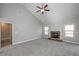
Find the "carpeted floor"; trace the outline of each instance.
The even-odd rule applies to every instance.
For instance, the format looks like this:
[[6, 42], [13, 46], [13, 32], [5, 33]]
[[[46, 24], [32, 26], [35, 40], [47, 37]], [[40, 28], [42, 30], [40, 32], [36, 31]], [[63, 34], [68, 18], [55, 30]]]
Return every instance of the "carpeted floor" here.
[[79, 45], [76, 45], [63, 42], [59, 42], [51, 40], [43, 39], [38, 39], [36, 40], [35, 40], [23, 43], [13, 46], [10, 48], [4, 48], [0, 49], [0, 56], [79, 56]]

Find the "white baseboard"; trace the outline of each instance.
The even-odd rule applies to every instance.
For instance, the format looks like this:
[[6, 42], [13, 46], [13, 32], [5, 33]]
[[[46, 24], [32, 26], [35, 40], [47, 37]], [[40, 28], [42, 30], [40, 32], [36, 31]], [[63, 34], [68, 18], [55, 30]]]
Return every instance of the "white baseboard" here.
[[39, 38], [34, 38], [36, 39], [31, 39], [19, 42], [13, 43], [13, 45], [15, 45], [26, 42], [38, 39], [41, 39]]
[[79, 45], [79, 43], [70, 41], [64, 40], [62, 41], [74, 44]]

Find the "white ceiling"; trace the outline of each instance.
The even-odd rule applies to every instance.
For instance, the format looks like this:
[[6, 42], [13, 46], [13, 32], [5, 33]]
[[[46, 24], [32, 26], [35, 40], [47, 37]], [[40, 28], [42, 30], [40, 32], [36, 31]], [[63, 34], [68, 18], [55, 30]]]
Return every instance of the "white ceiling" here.
[[52, 22], [58, 21], [59, 22], [64, 20], [62, 19], [67, 19], [79, 17], [79, 4], [75, 3], [76, 4], [72, 3], [47, 3], [48, 5], [48, 9], [50, 9], [50, 11], [49, 12], [45, 12], [45, 14], [41, 14], [41, 12], [36, 13], [36, 11], [39, 9], [35, 6], [41, 6], [41, 4], [39, 3], [27, 3], [23, 4], [26, 8], [27, 9], [36, 17], [44, 23], [47, 24], [54, 23]]

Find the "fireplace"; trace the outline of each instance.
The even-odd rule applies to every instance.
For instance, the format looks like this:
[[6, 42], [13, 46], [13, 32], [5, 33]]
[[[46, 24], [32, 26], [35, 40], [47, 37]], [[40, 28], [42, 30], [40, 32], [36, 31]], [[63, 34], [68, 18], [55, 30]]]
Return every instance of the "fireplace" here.
[[60, 31], [51, 31], [50, 34], [51, 39], [52, 38], [56, 38], [60, 39]]
[[61, 41], [60, 36], [60, 31], [50, 31], [50, 35], [49, 39], [58, 40], [56, 41]]

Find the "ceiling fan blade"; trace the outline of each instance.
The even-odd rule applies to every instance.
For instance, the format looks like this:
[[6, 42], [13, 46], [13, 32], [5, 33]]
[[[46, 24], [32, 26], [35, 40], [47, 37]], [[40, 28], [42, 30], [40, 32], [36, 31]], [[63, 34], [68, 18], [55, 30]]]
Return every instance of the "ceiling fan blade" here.
[[41, 11], [39, 10], [37, 11], [35, 12], [37, 12]]
[[45, 9], [45, 11], [51, 11], [49, 9]]
[[48, 5], [47, 4], [43, 7], [46, 8]]
[[37, 8], [41, 9], [41, 7], [37, 6]]

